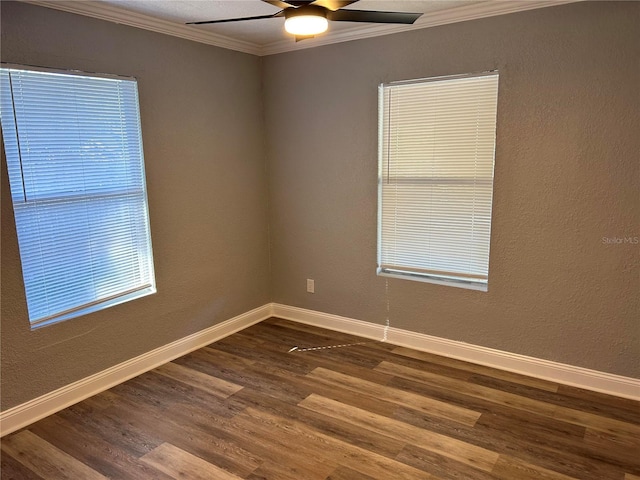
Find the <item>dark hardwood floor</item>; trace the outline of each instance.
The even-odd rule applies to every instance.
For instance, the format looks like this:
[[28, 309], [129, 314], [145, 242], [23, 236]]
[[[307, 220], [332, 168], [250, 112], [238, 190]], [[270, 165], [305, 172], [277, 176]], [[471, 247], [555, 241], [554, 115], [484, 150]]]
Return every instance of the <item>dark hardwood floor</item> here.
[[583, 479], [640, 480], [640, 403], [591, 392], [377, 342], [332, 349], [287, 353], [292, 346], [304, 347], [363, 342], [359, 338], [273, 318], [235, 334], [66, 409], [2, 439], [2, 479], [125, 479], [304, 480], [501, 479], [530, 480]]

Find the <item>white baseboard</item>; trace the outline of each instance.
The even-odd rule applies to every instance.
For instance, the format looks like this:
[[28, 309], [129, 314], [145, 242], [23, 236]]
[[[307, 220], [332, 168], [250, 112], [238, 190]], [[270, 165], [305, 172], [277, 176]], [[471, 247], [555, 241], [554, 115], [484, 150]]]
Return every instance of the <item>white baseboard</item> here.
[[[320, 312], [278, 304], [267, 304], [260, 307], [151, 351], [0, 413], [0, 436], [4, 436], [65, 408], [179, 357], [262, 321], [272, 316], [377, 340], [383, 339], [385, 326]], [[640, 380], [483, 347], [390, 327], [387, 331], [387, 342], [393, 344], [555, 382], [640, 401]]]
[[[390, 327], [387, 331], [387, 343], [423, 351], [537, 378], [635, 400], [640, 400], [640, 379], [631, 378], [507, 352]], [[383, 340], [385, 327], [381, 325], [305, 309], [278, 304], [273, 304], [273, 316], [315, 326], [334, 330], [376, 340]]]
[[0, 413], [0, 436], [6, 435], [87, 398], [186, 354], [248, 327], [272, 316], [272, 303], [260, 307], [158, 348], [97, 373]]

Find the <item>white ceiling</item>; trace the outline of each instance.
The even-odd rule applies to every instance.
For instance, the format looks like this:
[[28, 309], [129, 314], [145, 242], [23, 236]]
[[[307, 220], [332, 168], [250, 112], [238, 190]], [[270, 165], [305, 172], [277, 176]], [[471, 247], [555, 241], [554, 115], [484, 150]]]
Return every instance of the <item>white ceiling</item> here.
[[420, 28], [562, 4], [579, 0], [361, 0], [347, 7], [349, 9], [391, 11], [422, 12], [422, 16], [412, 25], [369, 24], [345, 22], [330, 22], [329, 31], [313, 39], [297, 42], [283, 30], [284, 18], [265, 19], [212, 25], [185, 25], [185, 22], [267, 15], [279, 12], [279, 8], [259, 0], [35, 0], [23, 0], [35, 4], [112, 21], [258, 55], [264, 55]]
[[[269, 15], [279, 12], [280, 8], [258, 0], [228, 0], [224, 1], [202, 0], [101, 0], [105, 3], [121, 8], [180, 23], [189, 21], [212, 20], [264, 15]], [[194, 28], [248, 41], [262, 46], [285, 40], [291, 40], [291, 36], [284, 32], [284, 18], [275, 18], [227, 24], [194, 26]], [[407, 0], [361, 0], [345, 8], [350, 9], [416, 12], [434, 12], [440, 10], [475, 3], [479, 0]], [[361, 26], [350, 22], [332, 22], [328, 33], [330, 34]]]

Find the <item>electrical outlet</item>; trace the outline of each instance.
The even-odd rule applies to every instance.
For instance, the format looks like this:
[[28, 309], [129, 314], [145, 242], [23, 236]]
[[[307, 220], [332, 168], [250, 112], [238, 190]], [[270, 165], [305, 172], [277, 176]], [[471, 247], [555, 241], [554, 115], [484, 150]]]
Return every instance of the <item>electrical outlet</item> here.
[[315, 293], [315, 283], [313, 279], [307, 279], [307, 292], [310, 293]]

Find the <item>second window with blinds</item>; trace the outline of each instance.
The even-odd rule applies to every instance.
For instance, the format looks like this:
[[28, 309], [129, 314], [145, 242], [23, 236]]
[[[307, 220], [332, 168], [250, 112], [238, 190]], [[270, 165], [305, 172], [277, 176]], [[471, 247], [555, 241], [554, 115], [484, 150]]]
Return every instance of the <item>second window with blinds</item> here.
[[489, 261], [498, 85], [498, 72], [488, 72], [483, 74], [446, 77], [382, 84], [379, 89], [379, 170], [378, 239], [378, 274], [486, 291], [488, 287]]

